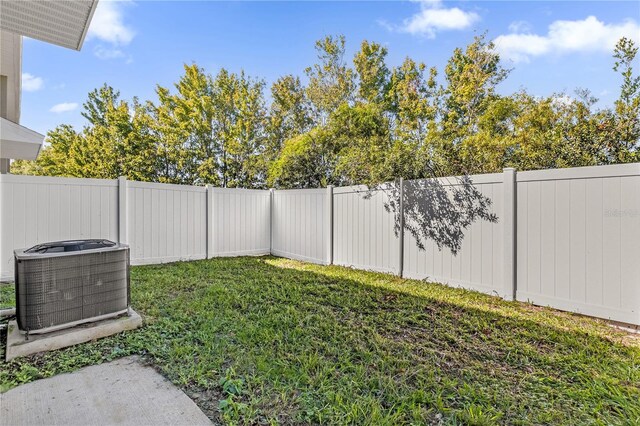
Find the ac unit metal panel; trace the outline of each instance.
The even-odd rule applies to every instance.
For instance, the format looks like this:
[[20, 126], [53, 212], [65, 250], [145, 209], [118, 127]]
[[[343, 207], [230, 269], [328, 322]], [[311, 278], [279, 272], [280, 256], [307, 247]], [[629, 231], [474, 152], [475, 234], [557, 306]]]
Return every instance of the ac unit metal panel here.
[[[129, 247], [104, 240], [84, 240], [82, 241], [49, 243], [26, 250], [15, 250], [16, 313], [19, 329], [30, 332], [42, 332], [91, 321], [108, 316], [114, 316], [126, 311], [129, 306]], [[96, 241], [109, 243], [107, 247], [90, 248], [100, 246]]]

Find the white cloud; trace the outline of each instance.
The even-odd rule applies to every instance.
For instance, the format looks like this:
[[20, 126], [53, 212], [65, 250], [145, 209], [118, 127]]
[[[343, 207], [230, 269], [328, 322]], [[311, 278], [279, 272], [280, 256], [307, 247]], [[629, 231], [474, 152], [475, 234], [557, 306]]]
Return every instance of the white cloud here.
[[75, 110], [78, 106], [78, 105], [79, 104], [75, 103], [63, 102], [65, 103], [60, 103], [55, 105], [51, 107], [49, 111], [55, 113], [62, 113], [71, 111]]
[[528, 62], [533, 57], [548, 54], [562, 54], [574, 52], [593, 52], [597, 51], [612, 52], [617, 41], [624, 36], [629, 37], [636, 42], [640, 42], [640, 25], [634, 21], [630, 19], [620, 23], [607, 24], [599, 20], [594, 16], [590, 16], [583, 20], [570, 21], [562, 20], [555, 21], [549, 25], [548, 34], [540, 35], [523, 32], [498, 36], [495, 40], [496, 48], [503, 58], [518, 62]]
[[97, 45], [94, 49], [94, 55], [100, 59], [113, 59], [125, 57], [125, 53], [121, 50], [117, 48], [109, 48], [102, 45]]
[[409, 18], [405, 19], [401, 25], [395, 26], [382, 22], [381, 23], [385, 28], [415, 35], [424, 36], [428, 38], [434, 38], [437, 32], [451, 30], [461, 30], [469, 28], [476, 22], [480, 20], [480, 16], [473, 12], [465, 11], [457, 7], [450, 8], [444, 7], [440, 0], [419, 0], [420, 11]]
[[128, 45], [133, 39], [135, 35], [135, 31], [124, 22], [124, 17], [123, 8], [129, 1], [103, 1], [99, 1], [90, 26], [87, 37], [89, 39], [98, 39], [104, 42], [108, 42], [115, 46], [121, 46]]
[[528, 62], [530, 56], [538, 56], [550, 52], [550, 40], [542, 36], [530, 34], [511, 34], [509, 35], [501, 35], [495, 39], [496, 50], [498, 51], [503, 59], [508, 59], [517, 62]]
[[521, 20], [522, 21], [516, 21], [512, 22], [509, 26], [509, 31], [516, 33], [527, 33], [531, 31], [531, 25], [529, 22]]
[[94, 55], [100, 59], [107, 60], [125, 58], [125, 64], [131, 64], [133, 61], [133, 56], [118, 48], [112, 48], [106, 47], [102, 45], [97, 45], [94, 49]]
[[386, 30], [390, 32], [392, 32], [396, 30], [396, 27], [385, 20], [383, 19], [379, 19], [378, 18], [377, 23]]
[[41, 77], [37, 77], [29, 73], [22, 73], [22, 88], [24, 91], [31, 92], [38, 91], [44, 87], [44, 81]]

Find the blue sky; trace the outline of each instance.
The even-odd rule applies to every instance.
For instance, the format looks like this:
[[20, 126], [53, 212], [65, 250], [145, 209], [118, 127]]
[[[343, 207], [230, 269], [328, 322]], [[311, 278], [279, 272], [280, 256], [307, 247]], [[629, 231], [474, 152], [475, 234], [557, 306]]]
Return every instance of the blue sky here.
[[455, 1], [301, 2], [128, 1], [112, 2], [101, 0], [82, 51], [78, 52], [29, 39], [24, 40], [23, 73], [22, 124], [43, 133], [62, 123], [82, 127], [81, 106], [89, 91], [106, 83], [119, 90], [123, 98], [155, 99], [155, 84], [170, 86], [181, 76], [183, 63], [195, 63], [215, 74], [222, 66], [235, 72], [244, 69], [249, 75], [265, 79], [268, 85], [279, 76], [290, 73], [303, 76], [303, 69], [315, 61], [313, 42], [327, 34], [345, 34], [347, 41], [347, 56], [351, 58], [364, 38], [384, 44], [389, 50], [388, 65], [398, 65], [408, 56], [442, 70], [454, 48], [466, 46], [476, 34], [487, 31], [490, 39], [495, 40], [507, 66], [514, 70], [499, 89], [507, 94], [523, 88], [538, 96], [564, 91], [571, 96], [576, 88], [589, 88], [600, 100], [599, 106], [608, 107], [617, 97], [620, 80], [612, 70], [611, 48], [622, 34], [640, 41], [640, 6], [638, 2], [591, 1], [587, 2], [515, 1]]

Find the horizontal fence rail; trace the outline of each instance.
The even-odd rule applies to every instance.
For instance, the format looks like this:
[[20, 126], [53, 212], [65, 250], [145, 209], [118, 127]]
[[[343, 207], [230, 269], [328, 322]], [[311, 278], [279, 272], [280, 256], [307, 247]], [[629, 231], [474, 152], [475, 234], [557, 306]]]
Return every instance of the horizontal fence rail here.
[[229, 256], [270, 254], [321, 264], [335, 264], [437, 282], [583, 314], [640, 325], [640, 163], [633, 164], [519, 172], [506, 168], [503, 173], [469, 176], [473, 188], [491, 202], [489, 208], [496, 220], [476, 220], [464, 229], [458, 252], [414, 231], [452, 214], [435, 201], [449, 199], [463, 182], [457, 177], [392, 182], [373, 187], [361, 186], [296, 190], [252, 190], [135, 182], [124, 179], [109, 180], [0, 175], [0, 280], [13, 279], [13, 250], [48, 241], [82, 238], [103, 238], [130, 244], [132, 264], [146, 264]]

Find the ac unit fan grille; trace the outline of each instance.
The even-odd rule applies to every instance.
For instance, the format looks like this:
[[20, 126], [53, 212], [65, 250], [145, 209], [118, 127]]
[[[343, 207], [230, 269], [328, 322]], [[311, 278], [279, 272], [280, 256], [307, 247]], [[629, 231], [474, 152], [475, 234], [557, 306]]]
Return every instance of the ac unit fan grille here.
[[44, 255], [19, 256], [16, 252], [16, 300], [19, 329], [31, 331], [60, 326], [67, 323], [76, 323], [128, 309], [129, 253], [128, 247], [122, 245], [114, 249], [78, 251], [63, 255], [50, 256]]

